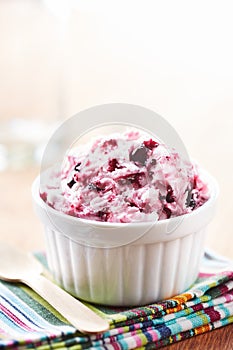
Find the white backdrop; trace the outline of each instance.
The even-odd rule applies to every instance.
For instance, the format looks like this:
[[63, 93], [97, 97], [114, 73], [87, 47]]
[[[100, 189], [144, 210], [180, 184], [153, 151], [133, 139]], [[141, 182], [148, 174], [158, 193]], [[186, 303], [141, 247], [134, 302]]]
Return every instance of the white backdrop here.
[[233, 7], [232, 1], [212, 1], [208, 0], [184, 1], [130, 1], [95, 0], [63, 1], [46, 0], [39, 2], [28, 0], [7, 1], [2, 0], [0, 4], [0, 77], [0, 122], [16, 117], [48, 121], [64, 120], [83, 109], [97, 104], [113, 102], [125, 102], [137, 104], [153, 109], [159, 114], [168, 120], [181, 136], [191, 156], [196, 159], [217, 178], [221, 191], [216, 219], [210, 226], [208, 244], [233, 258], [233, 249], [229, 243], [232, 239], [233, 232], [231, 223], [233, 190], [232, 179], [232, 168], [233, 152], [232, 141], [233, 119], [233, 47], [232, 43], [233, 29], [232, 13]]

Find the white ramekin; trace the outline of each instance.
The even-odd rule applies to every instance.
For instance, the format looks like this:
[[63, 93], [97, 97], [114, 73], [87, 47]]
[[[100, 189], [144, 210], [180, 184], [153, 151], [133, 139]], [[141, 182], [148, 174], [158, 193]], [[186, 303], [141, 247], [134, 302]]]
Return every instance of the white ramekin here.
[[50, 207], [40, 198], [39, 191], [40, 180], [38, 176], [32, 185], [32, 194], [36, 212], [45, 228], [46, 253], [50, 269], [56, 282], [71, 294], [81, 299], [91, 302], [108, 305], [124, 306], [143, 305], [167, 298], [185, 291], [195, 280], [198, 274], [201, 260], [204, 250], [204, 244], [206, 227], [213, 217], [218, 193], [218, 187], [216, 182], [209, 174], [205, 173], [210, 191], [210, 198], [204, 205], [190, 213], [179, 217], [158, 221], [154, 223], [140, 223], [118, 224], [93, 221], [76, 218], [57, 211]]

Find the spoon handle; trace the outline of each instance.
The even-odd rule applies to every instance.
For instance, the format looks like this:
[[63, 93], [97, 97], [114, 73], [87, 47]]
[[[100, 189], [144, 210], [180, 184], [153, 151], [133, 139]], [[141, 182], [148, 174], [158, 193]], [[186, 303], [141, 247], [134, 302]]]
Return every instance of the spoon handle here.
[[42, 297], [62, 315], [75, 327], [82, 332], [87, 333], [96, 333], [103, 332], [109, 329], [109, 323], [94, 312], [77, 299], [72, 296], [68, 293], [43, 276], [41, 275], [31, 276], [31, 275], [23, 279], [23, 282], [33, 289], [35, 291]]

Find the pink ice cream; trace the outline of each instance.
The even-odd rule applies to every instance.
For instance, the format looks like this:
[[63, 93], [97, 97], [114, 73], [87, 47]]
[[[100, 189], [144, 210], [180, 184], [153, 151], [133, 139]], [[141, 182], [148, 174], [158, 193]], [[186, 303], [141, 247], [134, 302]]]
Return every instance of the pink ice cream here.
[[136, 131], [130, 131], [124, 134], [114, 134], [95, 140], [93, 144], [82, 149], [77, 148], [68, 153], [61, 167], [51, 173], [49, 180], [41, 186], [41, 196], [46, 203], [57, 210], [76, 217], [92, 220], [111, 222], [120, 222], [124, 223], [131, 222], [154, 221], [173, 217], [188, 213], [202, 205], [208, 198], [208, 188], [201, 178], [197, 166], [187, 161], [183, 161], [175, 150], [170, 150], [159, 140], [144, 133]]

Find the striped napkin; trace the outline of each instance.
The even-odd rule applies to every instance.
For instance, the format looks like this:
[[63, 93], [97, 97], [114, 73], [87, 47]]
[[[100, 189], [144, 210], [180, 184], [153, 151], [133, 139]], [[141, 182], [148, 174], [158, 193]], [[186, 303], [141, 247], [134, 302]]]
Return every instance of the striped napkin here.
[[[132, 308], [119, 308], [107, 307], [85, 304], [97, 313], [108, 320], [110, 324], [110, 330], [102, 334], [88, 336], [81, 333], [72, 326], [55, 310], [44, 300], [29, 288], [21, 284], [14, 284], [6, 282], [0, 282], [0, 349], [37, 349], [41, 350], [52, 349], [133, 349], [137, 348], [144, 349], [156, 349], [169, 344], [233, 323], [233, 271], [224, 260], [216, 259], [210, 254], [206, 252], [203, 262], [201, 271], [197, 280], [193, 286], [184, 293], [167, 300], [142, 307]], [[46, 260], [43, 254], [37, 253], [36, 257], [45, 264]]]

